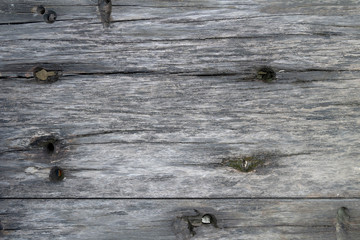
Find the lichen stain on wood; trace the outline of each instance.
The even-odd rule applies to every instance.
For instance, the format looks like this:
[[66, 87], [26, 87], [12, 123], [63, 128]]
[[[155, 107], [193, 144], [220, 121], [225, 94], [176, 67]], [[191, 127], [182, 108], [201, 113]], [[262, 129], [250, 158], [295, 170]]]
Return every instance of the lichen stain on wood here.
[[222, 165], [230, 167], [242, 172], [248, 173], [249, 172], [255, 172], [255, 171], [270, 165], [271, 164], [273, 164], [275, 159], [279, 156], [280, 156], [280, 153], [276, 152], [260, 152], [249, 155], [247, 155], [232, 157], [224, 158], [222, 161]]
[[348, 232], [350, 225], [350, 219], [349, 210], [345, 207], [340, 207], [337, 212], [336, 225], [336, 232], [337, 240], [346, 240], [350, 239], [348, 233]]

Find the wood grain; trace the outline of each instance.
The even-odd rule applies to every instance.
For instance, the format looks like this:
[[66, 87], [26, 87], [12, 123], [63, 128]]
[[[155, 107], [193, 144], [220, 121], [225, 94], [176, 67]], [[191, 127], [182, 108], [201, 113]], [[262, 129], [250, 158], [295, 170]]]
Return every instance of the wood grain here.
[[[336, 239], [336, 217], [338, 208], [346, 205], [350, 212], [352, 222], [348, 234], [349, 239], [358, 239], [360, 235], [359, 226], [360, 214], [359, 201], [355, 200], [328, 201], [310, 200], [224, 200], [102, 200], [96, 200], [2, 200], [1, 205], [7, 208], [0, 208], [0, 215], [4, 226], [3, 239], [47, 239], [51, 238], [62, 239], [150, 239], [189, 239], [181, 238], [179, 232], [174, 231], [174, 225], [179, 217], [189, 217], [194, 225], [195, 234], [192, 239], [285, 239], [312, 239], [317, 240]], [[206, 213], [213, 214], [217, 220], [217, 228], [211, 225], [196, 223]], [[184, 237], [189, 229], [184, 229]]]
[[[359, 37], [360, 3], [354, 0], [299, 1], [269, 0], [197, 0], [181, 1], [135, 0], [113, 1], [110, 28], [103, 28], [97, 0], [26, 1], [18, 0], [0, 1], [0, 202], [0, 236], [6, 239], [120, 239], [189, 239], [187, 220], [194, 221], [195, 239], [359, 239], [359, 180], [360, 166], [358, 158], [360, 152]], [[224, 164], [225, 159], [245, 157], [252, 158], [260, 155], [265, 156], [265, 165], [248, 173], [240, 172]], [[43, 83], [34, 79], [33, 69], [41, 66], [48, 72], [60, 73], [57, 82]], [[209, 211], [217, 217], [219, 228], [199, 224], [195, 210]], [[257, 79], [256, 72], [263, 65], [272, 67], [277, 75], [276, 81], [265, 83]], [[54, 24], [46, 24], [41, 16], [35, 13], [39, 4], [58, 13]], [[348, 207], [351, 221], [344, 226], [336, 220], [339, 207]], [[52, 182], [49, 178], [50, 168], [60, 166], [66, 176], [62, 181]]]
[[[3, 4], [3, 23], [0, 27], [2, 60], [0, 67], [1, 75], [9, 77], [26, 76], [34, 65], [47, 63], [58, 64], [69, 74], [89, 73], [138, 72], [204, 74], [238, 74], [242, 76], [258, 65], [269, 64], [281, 70], [296, 71], [305, 71], [310, 69], [332, 70], [359, 70], [359, 60], [357, 52], [359, 48], [357, 24], [359, 6], [354, 0], [342, 5], [335, 1], [304, 3], [296, 1], [231, 1], [205, 1], [148, 1], [114, 2], [112, 13], [113, 21], [110, 29], [104, 30], [96, 10], [98, 4], [91, 1], [79, 1], [76, 5], [71, 1], [62, 1], [61, 6], [50, 5], [50, 1], [28, 1], [24, 3]], [[41, 17], [31, 13], [31, 7], [41, 4], [58, 12], [58, 19], [55, 24], [46, 24]], [[21, 18], [19, 23], [11, 18]]]
[[[1, 129], [3, 152], [0, 156], [2, 165], [0, 177], [2, 185], [10, 187], [2, 189], [2, 197], [60, 197], [208, 197], [360, 197], [357, 186], [359, 182], [359, 165], [357, 158], [359, 151], [359, 110], [358, 97], [359, 81], [353, 80], [356, 76], [342, 74], [332, 80], [310, 81], [313, 75], [301, 74], [309, 78], [305, 82], [299, 83], [290, 80], [272, 84], [250, 81], [245, 82], [226, 77], [188, 77], [174, 76], [165, 80], [162, 76], [125, 75], [65, 77], [52, 85], [33, 83], [22, 80], [3, 80], [1, 91], [4, 101], [2, 112], [4, 117]], [[251, 173], [241, 173], [220, 164], [226, 158], [253, 154], [272, 151], [277, 157], [268, 160], [268, 166]], [[49, 134], [56, 136], [62, 141], [53, 155], [43, 151], [43, 147], [30, 145], [34, 137]], [[46, 172], [54, 165], [59, 165], [69, 172], [65, 180], [53, 191]], [[46, 174], [29, 173], [29, 168], [36, 168]]]

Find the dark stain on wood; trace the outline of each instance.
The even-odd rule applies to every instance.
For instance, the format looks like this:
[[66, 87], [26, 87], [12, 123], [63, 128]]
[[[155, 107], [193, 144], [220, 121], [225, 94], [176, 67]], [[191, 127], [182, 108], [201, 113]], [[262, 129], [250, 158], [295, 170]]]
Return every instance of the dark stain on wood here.
[[58, 136], [54, 135], [41, 135], [43, 136], [38, 136], [31, 138], [29, 146], [32, 148], [42, 148], [44, 153], [49, 154], [58, 154], [64, 148], [65, 144], [64, 140], [60, 139]]
[[217, 219], [215, 215], [215, 210], [207, 208], [208, 209], [200, 209], [184, 210], [181, 216], [176, 217], [172, 224], [173, 230], [177, 239], [182, 240], [189, 239], [197, 234], [197, 229], [205, 225], [210, 225], [215, 228], [219, 228]]
[[348, 209], [346, 207], [342, 207], [337, 210], [336, 224], [336, 232], [337, 240], [349, 240], [348, 236], [348, 232], [350, 227], [350, 220], [349, 209]]
[[39, 15], [43, 15], [44, 14], [46, 10], [44, 6], [43, 5], [39, 5], [36, 10]]
[[112, 6], [112, 1], [110, 0], [98, 0], [98, 8], [100, 16], [100, 18], [104, 28], [106, 28], [110, 27], [111, 18]]
[[261, 66], [257, 71], [257, 79], [262, 80], [264, 82], [271, 82], [275, 80], [276, 78], [276, 73], [272, 67], [268, 66]]
[[176, 239], [181, 240], [185, 240], [189, 239], [195, 235], [196, 233], [193, 226], [187, 218], [188, 217], [176, 217], [172, 224], [173, 231], [176, 237]]

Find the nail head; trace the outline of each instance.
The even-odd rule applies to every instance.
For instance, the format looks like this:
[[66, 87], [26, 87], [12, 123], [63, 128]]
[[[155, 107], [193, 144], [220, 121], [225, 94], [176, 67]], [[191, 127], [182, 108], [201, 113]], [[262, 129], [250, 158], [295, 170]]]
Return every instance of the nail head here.
[[43, 15], [44, 21], [47, 23], [54, 23], [56, 21], [57, 15], [55, 11], [51, 10], [50, 10], [45, 14]]
[[41, 67], [36, 67], [33, 72], [33, 74], [34, 78], [40, 82], [54, 82], [58, 80], [61, 73], [60, 71], [52, 70], [47, 70]]
[[53, 167], [52, 167], [50, 171], [49, 177], [51, 181], [55, 182], [62, 181], [64, 178], [64, 170], [61, 168], [57, 166]]
[[212, 216], [208, 214], [205, 214], [202, 218], [202, 223], [205, 224], [211, 224], [212, 222]]

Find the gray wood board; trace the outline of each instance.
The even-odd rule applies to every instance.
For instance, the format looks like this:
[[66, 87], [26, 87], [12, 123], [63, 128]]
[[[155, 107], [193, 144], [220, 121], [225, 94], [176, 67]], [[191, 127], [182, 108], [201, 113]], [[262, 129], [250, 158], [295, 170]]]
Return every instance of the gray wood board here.
[[[269, 84], [257, 81], [239, 81], [236, 76], [219, 77], [171, 76], [140, 74], [130, 75], [68, 76], [52, 84], [41, 84], [25, 79], [3, 79], [1, 88], [2, 108], [0, 171], [1, 197], [360, 197], [358, 188], [360, 165], [359, 160], [359, 82], [355, 73], [328, 73], [311, 72], [297, 74], [294, 80], [293, 74], [281, 73], [277, 82]], [[232, 157], [263, 154], [272, 153], [276, 155], [266, 160], [266, 166], [249, 173], [243, 173], [221, 164], [224, 159]], [[37, 137], [52, 135], [59, 139], [54, 154], [48, 154], [41, 145], [32, 147], [31, 143]], [[50, 167], [56, 165], [65, 169], [65, 181], [55, 185], [49, 181]]]
[[[205, 74], [238, 74], [240, 79], [261, 64], [269, 64], [280, 70], [297, 71], [305, 71], [313, 69], [330, 70], [359, 70], [359, 43], [358, 39], [359, 5], [357, 1], [347, 1], [340, 5], [338, 1], [259, 1], [226, 1], [204, 0], [202, 1], [114, 1], [111, 28], [104, 30], [96, 11], [97, 7], [95, 1], [61, 1], [61, 5], [54, 1], [6, 1], [0, 5], [2, 24], [0, 28], [0, 49], [1, 55], [0, 72], [3, 77], [30, 77], [32, 68], [37, 65], [46, 63], [55, 64], [62, 68], [65, 74], [126, 72], [127, 73], [139, 72]], [[58, 12], [58, 20], [53, 24], [46, 24], [39, 15], [33, 14], [31, 9], [41, 4]]]
[[[2, 239], [142, 239], [187, 239], [191, 236], [187, 227], [188, 219], [196, 233], [192, 239], [267, 239], [271, 240], [286, 239], [308, 239], [325, 240], [340, 239], [336, 237], [336, 223], [337, 209], [344, 206], [348, 208], [350, 217], [347, 232], [347, 239], [359, 240], [360, 232], [360, 203], [356, 200], [246, 200], [153, 200], [33, 200], [1, 200], [0, 217], [3, 226]], [[201, 217], [205, 214], [212, 214], [217, 220], [216, 226], [201, 224]]]

